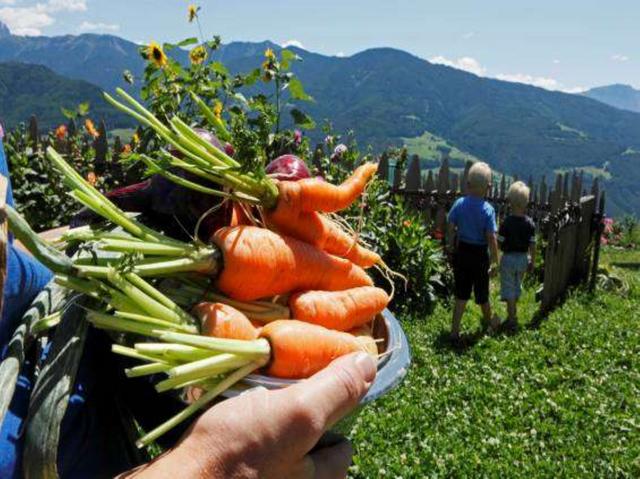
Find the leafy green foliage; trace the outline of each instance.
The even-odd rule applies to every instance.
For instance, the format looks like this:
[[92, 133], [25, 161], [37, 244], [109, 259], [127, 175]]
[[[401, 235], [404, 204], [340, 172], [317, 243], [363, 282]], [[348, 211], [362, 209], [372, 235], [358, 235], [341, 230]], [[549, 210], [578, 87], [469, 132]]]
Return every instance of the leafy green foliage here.
[[[405, 316], [403, 324], [412, 346], [413, 365], [402, 387], [365, 409], [357, 418], [350, 436], [357, 452], [350, 477], [638, 477], [640, 473], [640, 364], [639, 360], [640, 334], [637, 312], [640, 308], [640, 278], [637, 271], [627, 273], [617, 270], [632, 285], [628, 295], [622, 297], [619, 292], [599, 292], [595, 298], [580, 291], [536, 327], [525, 328], [514, 336], [484, 337], [468, 351], [451, 350], [444, 338], [450, 326], [450, 309], [441, 306], [424, 322], [421, 316]], [[528, 323], [537, 308], [532, 290], [527, 290], [521, 302], [521, 323]], [[478, 328], [480, 312], [476, 306], [464, 319], [465, 329]], [[498, 304], [495, 290], [492, 301]], [[499, 311], [504, 318], [504, 306]]]
[[[28, 137], [25, 127], [21, 126], [5, 136], [4, 145], [10, 172], [14, 198], [17, 209], [37, 232], [65, 225], [78, 210], [78, 203], [68, 195], [68, 190], [63, 184], [59, 174], [50, 161], [46, 159], [43, 144], [35, 150]], [[140, 168], [124, 169], [114, 161], [112, 147], [107, 158], [105, 175], [96, 174], [97, 166], [93, 139], [84, 127], [73, 132], [74, 128], [69, 128], [65, 140], [60, 142], [51, 131], [46, 141], [62, 151], [66, 152], [66, 158], [83, 177], [91, 179], [100, 190], [106, 191], [138, 181], [141, 176]]]
[[[415, 314], [418, 318], [432, 311], [438, 298], [447, 295], [450, 276], [444, 260], [440, 243], [431, 237], [429, 229], [418, 213], [404, 203], [402, 196], [392, 194], [390, 186], [386, 181], [376, 179], [370, 183], [362, 205], [356, 205], [346, 212], [346, 218], [359, 234], [362, 241], [376, 251], [380, 253], [388, 269], [396, 273], [385, 278], [381, 273], [377, 273], [376, 284], [383, 284], [390, 279], [394, 283], [395, 293], [391, 307], [394, 311]], [[352, 137], [348, 147], [343, 144], [336, 144], [340, 138], [329, 134], [324, 144], [316, 152], [319, 172], [329, 181], [336, 183], [343, 181], [349, 173], [362, 162], [372, 160], [369, 155], [362, 158], [355, 142]], [[391, 154], [402, 154], [392, 150]]]

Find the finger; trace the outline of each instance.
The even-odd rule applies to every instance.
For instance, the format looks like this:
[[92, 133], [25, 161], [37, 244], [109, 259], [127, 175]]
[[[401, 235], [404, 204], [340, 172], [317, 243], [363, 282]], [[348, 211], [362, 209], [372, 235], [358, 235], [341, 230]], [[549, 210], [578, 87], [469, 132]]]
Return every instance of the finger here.
[[368, 390], [376, 374], [376, 362], [368, 353], [356, 353], [337, 359], [326, 368], [307, 380], [297, 384], [293, 387], [300, 403], [313, 407], [325, 425], [325, 431], [357, 406]]
[[312, 460], [314, 471], [313, 479], [336, 479], [346, 477], [348, 470], [352, 463], [353, 450], [349, 441], [343, 441], [337, 445], [319, 450], [307, 456]]

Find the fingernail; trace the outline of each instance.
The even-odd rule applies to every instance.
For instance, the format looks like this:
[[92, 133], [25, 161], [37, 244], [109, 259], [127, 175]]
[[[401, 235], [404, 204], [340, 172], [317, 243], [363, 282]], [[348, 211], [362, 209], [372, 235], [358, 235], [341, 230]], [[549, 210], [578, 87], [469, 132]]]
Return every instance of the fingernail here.
[[372, 356], [366, 353], [358, 353], [355, 358], [354, 363], [360, 372], [365, 382], [369, 383], [373, 381], [376, 375], [376, 364]]

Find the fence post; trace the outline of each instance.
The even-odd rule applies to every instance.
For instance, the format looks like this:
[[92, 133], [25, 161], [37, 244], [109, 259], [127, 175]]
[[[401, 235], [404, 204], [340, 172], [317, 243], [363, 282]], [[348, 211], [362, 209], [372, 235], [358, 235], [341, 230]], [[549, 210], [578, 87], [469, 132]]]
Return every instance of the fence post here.
[[39, 135], [37, 119], [35, 115], [31, 115], [29, 123], [29, 139], [33, 149], [37, 151], [39, 140]]
[[104, 120], [101, 120], [98, 131], [99, 136], [95, 139], [94, 143], [95, 155], [95, 166], [96, 174], [101, 175], [105, 172], [107, 167], [106, 163], [108, 150], [108, 145], [106, 129], [105, 125]]
[[382, 180], [388, 181], [389, 175], [389, 163], [388, 154], [385, 152], [383, 152], [379, 160], [378, 173], [379, 178]]
[[461, 191], [463, 195], [467, 195], [468, 191], [468, 179], [469, 171], [473, 163], [469, 160], [465, 163], [465, 167], [462, 180]]
[[402, 178], [402, 168], [401, 161], [397, 160], [394, 166], [393, 190], [399, 190], [401, 186]]
[[410, 162], [407, 174], [405, 185], [405, 189], [409, 191], [419, 191], [421, 188], [421, 177], [420, 160], [418, 155], [413, 155]]
[[589, 289], [592, 293], [595, 289], [599, 264], [599, 260], [601, 245], [601, 239], [604, 228], [604, 224], [605, 192], [603, 191], [600, 196], [598, 212], [594, 217], [594, 224], [593, 226], [595, 231], [594, 240], [594, 252]]

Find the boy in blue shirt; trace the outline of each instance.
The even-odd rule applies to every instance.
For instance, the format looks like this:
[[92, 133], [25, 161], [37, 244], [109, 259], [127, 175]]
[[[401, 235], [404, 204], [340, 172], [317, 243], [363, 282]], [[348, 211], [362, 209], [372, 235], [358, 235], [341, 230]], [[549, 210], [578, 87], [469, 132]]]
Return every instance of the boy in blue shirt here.
[[455, 288], [455, 304], [453, 312], [451, 335], [452, 341], [458, 342], [460, 338], [460, 322], [473, 289], [476, 303], [481, 307], [485, 324], [495, 328], [498, 319], [493, 318], [489, 298], [489, 276], [495, 274], [498, 261], [497, 227], [494, 208], [485, 199], [486, 194], [490, 191], [492, 176], [491, 168], [486, 163], [476, 162], [470, 168], [468, 176], [468, 195], [457, 200], [448, 214], [448, 250], [452, 254]]

